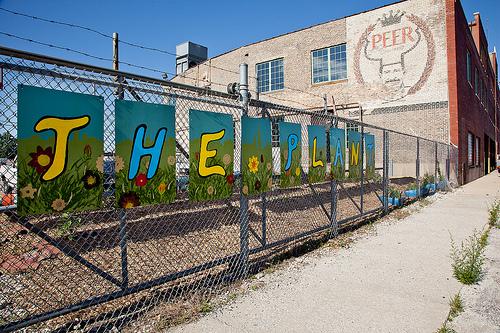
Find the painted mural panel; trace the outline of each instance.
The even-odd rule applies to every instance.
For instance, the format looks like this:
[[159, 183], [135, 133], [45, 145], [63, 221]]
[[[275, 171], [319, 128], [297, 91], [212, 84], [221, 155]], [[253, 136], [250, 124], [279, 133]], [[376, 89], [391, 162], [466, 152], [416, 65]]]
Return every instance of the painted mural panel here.
[[356, 180], [360, 178], [362, 169], [361, 141], [361, 133], [353, 130], [348, 130], [348, 136], [349, 158], [349, 178]]
[[374, 135], [370, 134], [365, 134], [365, 140], [364, 138], [365, 143], [366, 175], [366, 177], [370, 179], [374, 178], [375, 174], [375, 139]]
[[308, 127], [309, 158], [309, 168], [308, 179], [310, 183], [315, 183], [324, 181], [326, 177], [326, 132], [324, 126], [310, 125]]
[[330, 144], [331, 168], [331, 173], [332, 179], [341, 180], [345, 178], [345, 164], [346, 155], [345, 134], [345, 130], [336, 128], [330, 128]]
[[17, 198], [18, 212], [21, 216], [33, 214], [87, 210], [99, 208], [102, 204], [103, 182], [103, 114], [104, 106], [102, 97], [54, 90], [23, 85], [18, 85], [18, 194]]
[[116, 133], [115, 137], [116, 147], [115, 166], [116, 180], [116, 198], [118, 206], [124, 208], [129, 208], [151, 204], [169, 203], [175, 200], [176, 193], [175, 120], [175, 110], [173, 106], [121, 100], [115, 100], [115, 107], [116, 116], [115, 121]]
[[242, 155], [242, 180], [243, 182], [242, 193], [246, 195], [251, 195], [263, 193], [272, 189], [272, 172], [273, 165], [272, 156], [271, 133], [271, 123], [269, 118], [258, 118], [242, 117], [242, 145], [241, 149]]
[[190, 200], [197, 201], [211, 200], [227, 198], [232, 195], [233, 185], [235, 179], [233, 171], [234, 161], [234, 135], [232, 115], [190, 109], [189, 114], [189, 133], [190, 137], [189, 150], [189, 159], [190, 163], [189, 174], [189, 183], [188, 190]]
[[280, 160], [281, 164], [280, 187], [285, 188], [297, 186], [301, 185], [302, 168], [301, 167], [302, 150], [301, 129], [301, 125], [295, 123], [281, 122], [279, 123], [280, 143]]

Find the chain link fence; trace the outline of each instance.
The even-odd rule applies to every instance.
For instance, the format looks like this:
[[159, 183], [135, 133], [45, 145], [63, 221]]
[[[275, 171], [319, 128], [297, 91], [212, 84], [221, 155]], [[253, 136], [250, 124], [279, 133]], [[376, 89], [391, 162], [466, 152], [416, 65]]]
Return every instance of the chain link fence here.
[[[253, 117], [270, 117], [272, 121], [273, 157], [273, 190], [265, 194], [247, 197], [240, 196], [238, 181], [234, 187], [234, 193], [230, 199], [197, 203], [188, 200], [189, 109], [196, 109], [231, 114], [235, 125], [235, 175], [240, 170], [241, 117], [247, 107], [235, 96], [208, 90], [7, 49], [0, 47], [0, 64], [3, 85], [0, 91], [0, 135], [5, 138], [0, 171], [4, 177], [0, 191], [5, 198], [12, 192], [13, 202], [3, 202], [0, 212], [0, 330], [7, 332], [22, 329], [29, 331], [65, 331], [74, 329], [97, 332], [133, 327], [135, 321], [157, 308], [193, 294], [210, 295], [220, 288], [259, 269], [262, 260], [319, 235], [335, 236], [343, 227], [389, 210], [392, 205], [391, 196], [414, 198], [407, 190], [414, 187], [421, 196], [421, 188], [432, 193], [456, 182], [455, 149], [445, 144], [337, 117], [326, 111], [307, 111], [255, 100], [250, 101], [247, 114]], [[60, 214], [49, 214], [22, 218], [17, 215], [15, 203], [16, 175], [16, 148], [17, 124], [23, 120], [17, 118], [17, 91], [20, 84], [101, 96], [104, 100], [105, 191], [102, 210]], [[126, 210], [115, 208], [114, 187], [114, 102], [116, 98], [153, 103], [174, 105], [176, 110], [177, 199], [172, 204], [147, 206]], [[286, 189], [279, 188], [280, 157], [278, 121], [298, 122], [302, 129], [302, 170], [307, 174], [307, 125], [311, 124], [357, 130], [375, 135], [376, 173], [374, 177], [342, 181], [327, 180], [323, 183], [309, 184], [303, 175], [302, 186]]]

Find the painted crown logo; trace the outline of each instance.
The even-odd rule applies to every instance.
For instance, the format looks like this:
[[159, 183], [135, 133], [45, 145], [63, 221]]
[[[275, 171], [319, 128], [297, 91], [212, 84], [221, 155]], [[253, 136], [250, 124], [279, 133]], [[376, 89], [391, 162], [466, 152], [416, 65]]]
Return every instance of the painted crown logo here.
[[386, 27], [392, 25], [401, 23], [401, 19], [405, 14], [404, 10], [402, 13], [399, 9], [394, 13], [391, 9], [389, 15], [383, 14], [383, 17], [378, 19], [381, 23], [382, 27]]

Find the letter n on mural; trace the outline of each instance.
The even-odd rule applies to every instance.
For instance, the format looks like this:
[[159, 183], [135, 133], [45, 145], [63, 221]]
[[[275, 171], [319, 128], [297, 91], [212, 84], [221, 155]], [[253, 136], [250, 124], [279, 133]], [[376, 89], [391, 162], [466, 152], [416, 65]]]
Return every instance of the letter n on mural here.
[[361, 134], [357, 131], [352, 130], [348, 130], [348, 137], [349, 159], [349, 178], [354, 179], [359, 179], [361, 175], [362, 160], [361, 151]]
[[22, 85], [18, 85], [18, 198], [17, 205], [18, 213], [22, 216], [33, 214], [87, 210], [99, 208], [102, 202], [103, 158], [103, 115], [104, 105], [102, 97], [59, 91]]
[[273, 165], [272, 156], [271, 133], [271, 121], [267, 118], [258, 118], [242, 117], [242, 145], [241, 149], [242, 159], [242, 178], [243, 182], [242, 193], [246, 195], [252, 195], [262, 193], [272, 189], [272, 179]]
[[189, 110], [189, 133], [190, 137], [189, 150], [189, 161], [190, 165], [189, 178], [189, 199], [195, 201], [200, 201], [226, 198], [232, 195], [233, 184], [235, 179], [233, 173], [234, 155], [233, 157], [234, 141], [234, 135], [232, 115], [196, 110]]
[[366, 177], [370, 179], [374, 178], [375, 174], [375, 139], [374, 135], [370, 134], [365, 134], [365, 145], [366, 167]]
[[280, 187], [285, 188], [301, 185], [301, 177], [302, 173], [301, 162], [302, 155], [301, 138], [301, 125], [293, 123], [281, 122], [279, 124], [280, 139], [280, 152], [281, 170]]
[[345, 178], [345, 162], [346, 158], [345, 139], [345, 130], [336, 128], [330, 128], [330, 145], [331, 167], [332, 179], [341, 180]]
[[320, 182], [325, 180], [326, 172], [326, 132], [324, 126], [310, 125], [308, 126], [309, 160], [309, 168], [308, 177], [309, 183], [313, 183]]
[[125, 208], [130, 208], [141, 205], [165, 203], [169, 203], [175, 200], [176, 193], [175, 122], [175, 110], [173, 106], [122, 100], [115, 100], [116, 151], [115, 162], [116, 184], [116, 198], [118, 206]]

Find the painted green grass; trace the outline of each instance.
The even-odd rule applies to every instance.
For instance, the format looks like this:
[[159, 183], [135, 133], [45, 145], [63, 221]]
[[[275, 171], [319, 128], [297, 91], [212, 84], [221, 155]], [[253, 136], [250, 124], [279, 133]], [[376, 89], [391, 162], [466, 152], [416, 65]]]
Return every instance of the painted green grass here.
[[[117, 152], [116, 159], [123, 161], [123, 168], [120, 163], [116, 163], [116, 200], [117, 206], [122, 207], [128, 202], [132, 206], [165, 203], [170, 203], [174, 201], [176, 197], [176, 179], [175, 156], [175, 139], [171, 138], [167, 138], [162, 151], [162, 156], [156, 174], [150, 179], [148, 179], [144, 182], [136, 183], [138, 177], [143, 177], [147, 175], [150, 158], [149, 156], [141, 158], [139, 170], [135, 178], [130, 180], [128, 179], [129, 163], [130, 163], [132, 142], [131, 140], [124, 140], [116, 145]], [[155, 143], [147, 139], [146, 146], [150, 146]]]
[[[46, 213], [88, 210], [99, 208], [102, 204], [102, 188], [103, 174], [97, 170], [96, 161], [95, 157], [83, 154], [83, 149], [80, 157], [75, 160], [71, 158], [72, 164], [68, 163], [66, 170], [59, 176], [51, 181], [43, 181], [40, 174], [37, 173], [36, 169], [28, 165], [31, 158], [24, 157], [19, 159], [18, 166], [18, 186], [19, 190], [17, 203], [19, 214], [23, 216], [33, 214], [41, 214]], [[98, 182], [97, 186], [90, 188], [85, 188], [83, 178], [88, 170], [98, 177]], [[48, 147], [48, 144], [42, 144], [41, 147]], [[99, 148], [95, 147], [91, 150], [94, 152]]]
[[[199, 175], [198, 169], [200, 145], [200, 138], [190, 141], [190, 160], [189, 183], [188, 187], [189, 199], [195, 201], [200, 201], [220, 199], [226, 198], [231, 196], [233, 191], [234, 178], [233, 169], [234, 163], [233, 148], [234, 144], [232, 140], [227, 140], [222, 144], [215, 142], [210, 142], [208, 150], [217, 149], [217, 155], [213, 158], [207, 159], [207, 167], [219, 165], [225, 169], [225, 176], [219, 175], [212, 175], [208, 177], [203, 177]], [[227, 154], [230, 158], [229, 163], [224, 163], [224, 158]]]
[[[281, 157], [281, 168], [280, 187], [285, 188], [297, 186], [301, 186], [301, 177], [302, 173], [301, 164], [299, 153], [295, 152], [292, 153], [292, 159], [291, 166], [289, 170], [285, 171], [284, 167], [285, 167], [287, 159], [285, 154], [288, 150], [288, 145], [284, 144], [281, 150], [280, 159]], [[300, 147], [297, 148], [300, 149]]]
[[323, 162], [323, 166], [313, 167], [312, 164], [313, 157], [312, 156], [312, 149], [309, 150], [311, 150], [309, 154], [309, 166], [308, 179], [309, 183], [315, 183], [324, 181], [326, 178], [326, 152], [325, 147], [321, 147], [321, 148], [318, 147], [316, 159], [318, 160], [322, 160]]
[[257, 145], [251, 144], [243, 144], [242, 149], [242, 157], [243, 161], [242, 172], [242, 178], [243, 184], [242, 189], [242, 193], [246, 195], [253, 195], [266, 192], [272, 189], [272, 152], [270, 144], [260, 149]]

